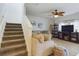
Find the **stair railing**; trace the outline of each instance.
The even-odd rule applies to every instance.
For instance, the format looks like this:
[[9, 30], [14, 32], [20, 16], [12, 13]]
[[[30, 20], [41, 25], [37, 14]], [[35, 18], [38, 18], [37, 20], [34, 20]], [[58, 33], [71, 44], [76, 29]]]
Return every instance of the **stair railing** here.
[[4, 31], [4, 29], [6, 24], [6, 20], [3, 15], [0, 20], [0, 47], [1, 49], [1, 44]]

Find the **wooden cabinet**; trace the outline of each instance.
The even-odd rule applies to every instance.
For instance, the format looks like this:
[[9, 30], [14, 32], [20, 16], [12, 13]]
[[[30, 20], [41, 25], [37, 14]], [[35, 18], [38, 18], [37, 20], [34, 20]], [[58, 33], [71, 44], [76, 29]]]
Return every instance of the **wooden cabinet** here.
[[52, 33], [53, 37], [58, 38], [58, 24], [54, 24], [52, 29]]
[[71, 33], [71, 41], [79, 43], [79, 33], [78, 32], [75, 32]]
[[61, 39], [62, 39], [62, 32], [58, 32], [58, 38]]

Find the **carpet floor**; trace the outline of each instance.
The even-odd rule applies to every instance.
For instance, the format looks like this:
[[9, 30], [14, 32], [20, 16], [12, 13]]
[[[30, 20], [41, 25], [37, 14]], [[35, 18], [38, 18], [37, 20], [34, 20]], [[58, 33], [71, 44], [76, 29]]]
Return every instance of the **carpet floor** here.
[[51, 39], [54, 40], [54, 41], [57, 45], [62, 46], [68, 49], [69, 53], [69, 56], [77, 56], [75, 55], [79, 54], [79, 44], [75, 43], [62, 40], [55, 38]]

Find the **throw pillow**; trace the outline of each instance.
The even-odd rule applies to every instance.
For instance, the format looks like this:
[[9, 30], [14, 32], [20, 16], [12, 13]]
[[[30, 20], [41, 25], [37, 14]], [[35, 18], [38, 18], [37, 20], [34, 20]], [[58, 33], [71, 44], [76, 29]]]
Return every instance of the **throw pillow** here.
[[53, 50], [53, 55], [56, 56], [64, 56], [64, 50], [60, 48], [54, 47]]

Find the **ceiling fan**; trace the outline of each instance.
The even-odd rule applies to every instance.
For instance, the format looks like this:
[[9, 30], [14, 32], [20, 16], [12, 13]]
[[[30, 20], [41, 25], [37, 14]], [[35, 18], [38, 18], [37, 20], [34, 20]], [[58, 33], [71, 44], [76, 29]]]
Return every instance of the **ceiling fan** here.
[[64, 13], [66, 12], [62, 11], [58, 11], [57, 9], [55, 10], [53, 11], [55, 12], [52, 12], [53, 15], [64, 16]]

